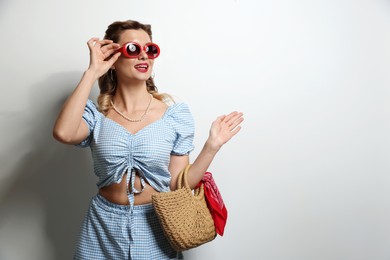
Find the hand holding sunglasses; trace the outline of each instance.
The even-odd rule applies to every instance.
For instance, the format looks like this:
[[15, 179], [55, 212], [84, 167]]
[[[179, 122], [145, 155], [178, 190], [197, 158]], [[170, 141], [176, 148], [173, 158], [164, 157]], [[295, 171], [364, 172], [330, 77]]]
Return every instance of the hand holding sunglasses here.
[[122, 53], [124, 57], [133, 59], [138, 58], [142, 50], [146, 53], [149, 59], [154, 59], [158, 57], [160, 53], [160, 49], [158, 45], [154, 43], [148, 43], [144, 45], [146, 46], [141, 47], [141, 45], [135, 42], [130, 42], [126, 43], [116, 51]]

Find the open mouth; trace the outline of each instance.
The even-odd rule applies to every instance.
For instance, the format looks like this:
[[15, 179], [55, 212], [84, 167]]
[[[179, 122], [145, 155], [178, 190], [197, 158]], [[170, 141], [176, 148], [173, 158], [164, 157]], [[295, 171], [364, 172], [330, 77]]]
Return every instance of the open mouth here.
[[134, 66], [136, 70], [137, 70], [144, 73], [148, 71], [148, 66], [149, 68], [148, 64], [144, 63], [140, 63], [142, 64], [138, 64]]

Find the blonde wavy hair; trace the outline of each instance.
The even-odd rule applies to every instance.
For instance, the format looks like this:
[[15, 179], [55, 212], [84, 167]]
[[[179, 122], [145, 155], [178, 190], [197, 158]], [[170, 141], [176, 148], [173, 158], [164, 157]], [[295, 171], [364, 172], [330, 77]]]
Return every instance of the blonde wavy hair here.
[[[100, 93], [98, 97], [98, 105], [100, 112], [106, 115], [112, 106], [111, 101], [116, 92], [117, 86], [117, 79], [115, 70], [110, 69], [102, 76], [98, 80], [98, 84], [100, 89]], [[138, 21], [129, 20], [125, 21], [117, 21], [109, 25], [105, 33], [104, 39], [108, 39], [114, 42], [118, 42], [121, 34], [123, 31], [131, 29], [138, 30], [144, 30], [149, 36], [152, 39], [151, 25], [139, 23]], [[157, 88], [154, 82], [152, 76], [146, 81], [147, 91], [153, 95], [153, 97], [164, 102], [174, 102], [173, 98], [169, 95], [165, 93], [159, 93]]]

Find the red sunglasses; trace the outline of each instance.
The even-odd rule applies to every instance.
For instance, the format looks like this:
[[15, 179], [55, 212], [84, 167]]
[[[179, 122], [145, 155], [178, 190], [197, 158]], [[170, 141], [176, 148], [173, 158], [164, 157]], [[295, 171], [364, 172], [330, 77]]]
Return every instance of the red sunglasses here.
[[117, 51], [122, 53], [126, 58], [136, 58], [140, 55], [141, 51], [142, 50], [144, 50], [147, 55], [149, 59], [154, 59], [158, 57], [160, 53], [160, 49], [158, 45], [154, 43], [148, 43], [142, 48], [141, 45], [135, 42], [129, 42], [127, 43], [126, 43], [119, 49]]

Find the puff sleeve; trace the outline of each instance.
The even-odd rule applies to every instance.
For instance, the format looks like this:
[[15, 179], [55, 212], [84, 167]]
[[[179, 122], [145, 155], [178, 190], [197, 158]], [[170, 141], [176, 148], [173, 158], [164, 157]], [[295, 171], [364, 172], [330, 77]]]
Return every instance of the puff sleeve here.
[[188, 155], [194, 148], [193, 142], [195, 129], [194, 128], [194, 121], [191, 113], [187, 104], [182, 103], [178, 103], [173, 111], [171, 115], [172, 119], [172, 125], [175, 131], [176, 137], [171, 154], [174, 155]]
[[83, 113], [82, 118], [87, 124], [88, 125], [89, 133], [88, 137], [76, 146], [84, 148], [89, 146], [92, 138], [92, 134], [94, 129], [100, 112], [98, 110], [96, 106], [92, 101], [88, 99], [86, 106]]

